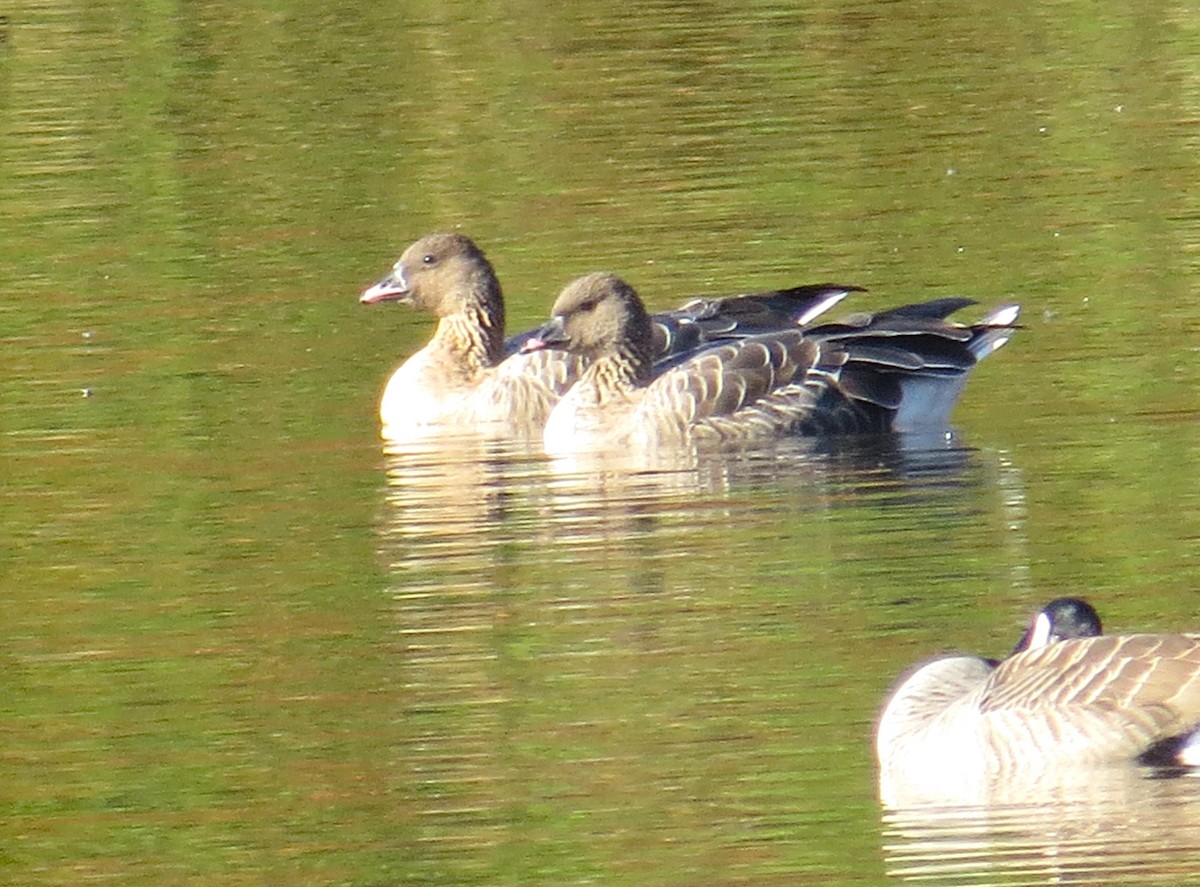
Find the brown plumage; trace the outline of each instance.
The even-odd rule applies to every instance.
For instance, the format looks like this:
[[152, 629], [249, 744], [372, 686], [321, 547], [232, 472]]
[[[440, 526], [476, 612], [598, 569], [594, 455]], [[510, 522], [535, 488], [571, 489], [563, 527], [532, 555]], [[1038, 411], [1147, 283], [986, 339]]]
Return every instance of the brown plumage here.
[[[432, 428], [469, 429], [499, 436], [539, 435], [552, 407], [578, 377], [587, 359], [558, 350], [518, 354], [529, 333], [505, 339], [504, 299], [494, 269], [478, 246], [461, 233], [436, 233], [422, 238], [405, 250], [389, 275], [362, 293], [361, 302], [398, 301], [435, 314], [439, 322], [431, 341], [394, 371], [380, 401], [380, 415], [385, 439], [400, 439]], [[713, 299], [693, 299], [678, 309], [652, 317], [649, 350], [652, 361], [669, 362], [709, 342], [740, 338], [761, 331], [805, 323], [858, 287], [825, 284]]]
[[791, 433], [811, 434], [942, 429], [972, 365], [1010, 338], [1018, 309], [1009, 305], [973, 327], [949, 323], [944, 317], [970, 301], [950, 298], [873, 315], [861, 315], [836, 324], [782, 329], [699, 347], [674, 364], [654, 366], [651, 323], [639, 296], [629, 284], [612, 274], [594, 273], [570, 283], [555, 302], [551, 319], [525, 349], [562, 348], [583, 357], [590, 366], [550, 415], [543, 438], [547, 451], [557, 453], [610, 448], [645, 448], [676, 441], [744, 441]]
[[581, 360], [532, 355], [504, 360], [504, 303], [499, 283], [490, 262], [469, 238], [452, 232], [427, 236], [410, 246], [396, 263], [391, 274], [364, 292], [360, 300], [365, 304], [393, 299], [437, 315], [438, 325], [431, 340], [392, 374], [381, 398], [379, 410], [383, 438], [397, 439], [432, 428], [471, 428], [506, 436], [540, 428], [553, 405], [579, 374]]
[[1066, 638], [1016, 653], [998, 664], [972, 656], [947, 656], [922, 665], [899, 682], [883, 708], [876, 730], [876, 750], [881, 770], [881, 790], [887, 803], [898, 797], [934, 794], [934, 789], [984, 783], [997, 779], [1053, 778], [1058, 770], [1136, 761], [1159, 765], [1194, 765], [1196, 750], [1190, 743], [1200, 721], [1200, 635], [1128, 635]]

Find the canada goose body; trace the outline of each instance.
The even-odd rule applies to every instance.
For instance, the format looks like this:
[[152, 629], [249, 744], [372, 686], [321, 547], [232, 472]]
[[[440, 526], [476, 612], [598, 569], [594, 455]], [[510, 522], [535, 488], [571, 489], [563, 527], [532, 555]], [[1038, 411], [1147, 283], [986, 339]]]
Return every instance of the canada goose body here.
[[649, 319], [638, 295], [626, 282], [610, 274], [595, 273], [571, 282], [555, 302], [551, 320], [525, 348], [564, 348], [583, 357], [588, 365], [578, 382], [551, 412], [544, 435], [545, 450], [556, 455], [596, 449], [639, 449], [683, 441], [748, 441], [789, 433], [820, 434], [943, 429], [971, 366], [1004, 344], [1011, 335], [1018, 308], [1009, 305], [973, 328], [947, 322], [944, 317], [970, 301], [948, 299], [852, 318], [842, 323], [775, 330], [701, 347], [666, 368], [653, 366]]
[[[439, 232], [422, 238], [405, 250], [390, 274], [363, 292], [360, 302], [398, 301], [435, 314], [439, 323], [430, 341], [391, 374], [378, 407], [384, 439], [397, 440], [432, 429], [464, 429], [499, 436], [540, 435], [551, 409], [578, 378], [587, 362], [581, 356], [561, 351], [518, 353], [529, 333], [505, 339], [503, 295], [493, 267], [481, 251], [466, 235]], [[652, 356], [659, 363], [675, 360], [709, 342], [737, 339], [763, 330], [804, 324], [858, 287], [829, 284], [713, 299], [693, 299], [678, 309], [652, 317]]]
[[898, 798], [956, 792], [966, 785], [980, 785], [992, 780], [1051, 778], [1056, 771], [1132, 762], [1192, 766], [1190, 741], [1200, 721], [1200, 635], [1130, 635], [1069, 637], [1017, 652], [998, 664], [974, 656], [948, 656], [923, 664], [898, 682], [881, 712], [876, 731], [876, 752], [880, 767], [881, 794], [886, 804]]

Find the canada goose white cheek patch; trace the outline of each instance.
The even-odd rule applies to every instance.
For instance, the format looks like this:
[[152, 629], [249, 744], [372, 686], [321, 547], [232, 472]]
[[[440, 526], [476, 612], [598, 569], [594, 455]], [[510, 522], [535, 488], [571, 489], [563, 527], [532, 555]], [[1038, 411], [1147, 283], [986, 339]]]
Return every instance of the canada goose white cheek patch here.
[[1050, 642], [1052, 626], [1049, 618], [1043, 611], [1036, 616], [1028, 645], [1028, 649], [1037, 649], [1042, 647]]

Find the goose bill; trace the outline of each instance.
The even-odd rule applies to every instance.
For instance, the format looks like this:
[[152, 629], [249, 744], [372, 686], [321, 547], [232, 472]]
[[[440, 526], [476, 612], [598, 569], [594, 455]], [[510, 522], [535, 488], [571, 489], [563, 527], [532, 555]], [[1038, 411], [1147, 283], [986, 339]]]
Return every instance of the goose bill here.
[[549, 348], [565, 346], [568, 341], [565, 331], [562, 318], [558, 316], [554, 317], [524, 342], [520, 348], [522, 354]]
[[373, 304], [378, 302], [396, 300], [405, 300], [409, 294], [409, 288], [401, 270], [397, 269], [390, 274], [365, 290], [360, 297], [360, 304]]

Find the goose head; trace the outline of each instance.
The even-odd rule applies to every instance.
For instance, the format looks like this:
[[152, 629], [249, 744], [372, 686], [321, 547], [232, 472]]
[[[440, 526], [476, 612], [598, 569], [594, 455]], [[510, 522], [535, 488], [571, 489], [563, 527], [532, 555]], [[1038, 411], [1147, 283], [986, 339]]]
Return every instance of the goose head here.
[[406, 249], [387, 276], [365, 290], [359, 299], [363, 305], [386, 301], [396, 301], [446, 317], [469, 311], [476, 306], [483, 306], [488, 313], [503, 317], [503, 305], [499, 285], [492, 266], [478, 246], [468, 237], [454, 232], [441, 232], [422, 237]]
[[648, 365], [653, 335], [652, 322], [640, 298], [632, 286], [617, 276], [603, 272], [595, 272], [571, 282], [560, 294], [553, 306], [550, 320], [522, 347], [525, 352], [546, 348], [559, 348], [574, 352], [590, 359], [617, 354], [643, 357]]
[[1079, 598], [1066, 597], [1052, 600], [1035, 615], [1013, 651], [1013, 655], [1023, 651], [1037, 649], [1053, 642], [1073, 638], [1097, 637], [1102, 634], [1101, 620], [1096, 610], [1086, 601]]

